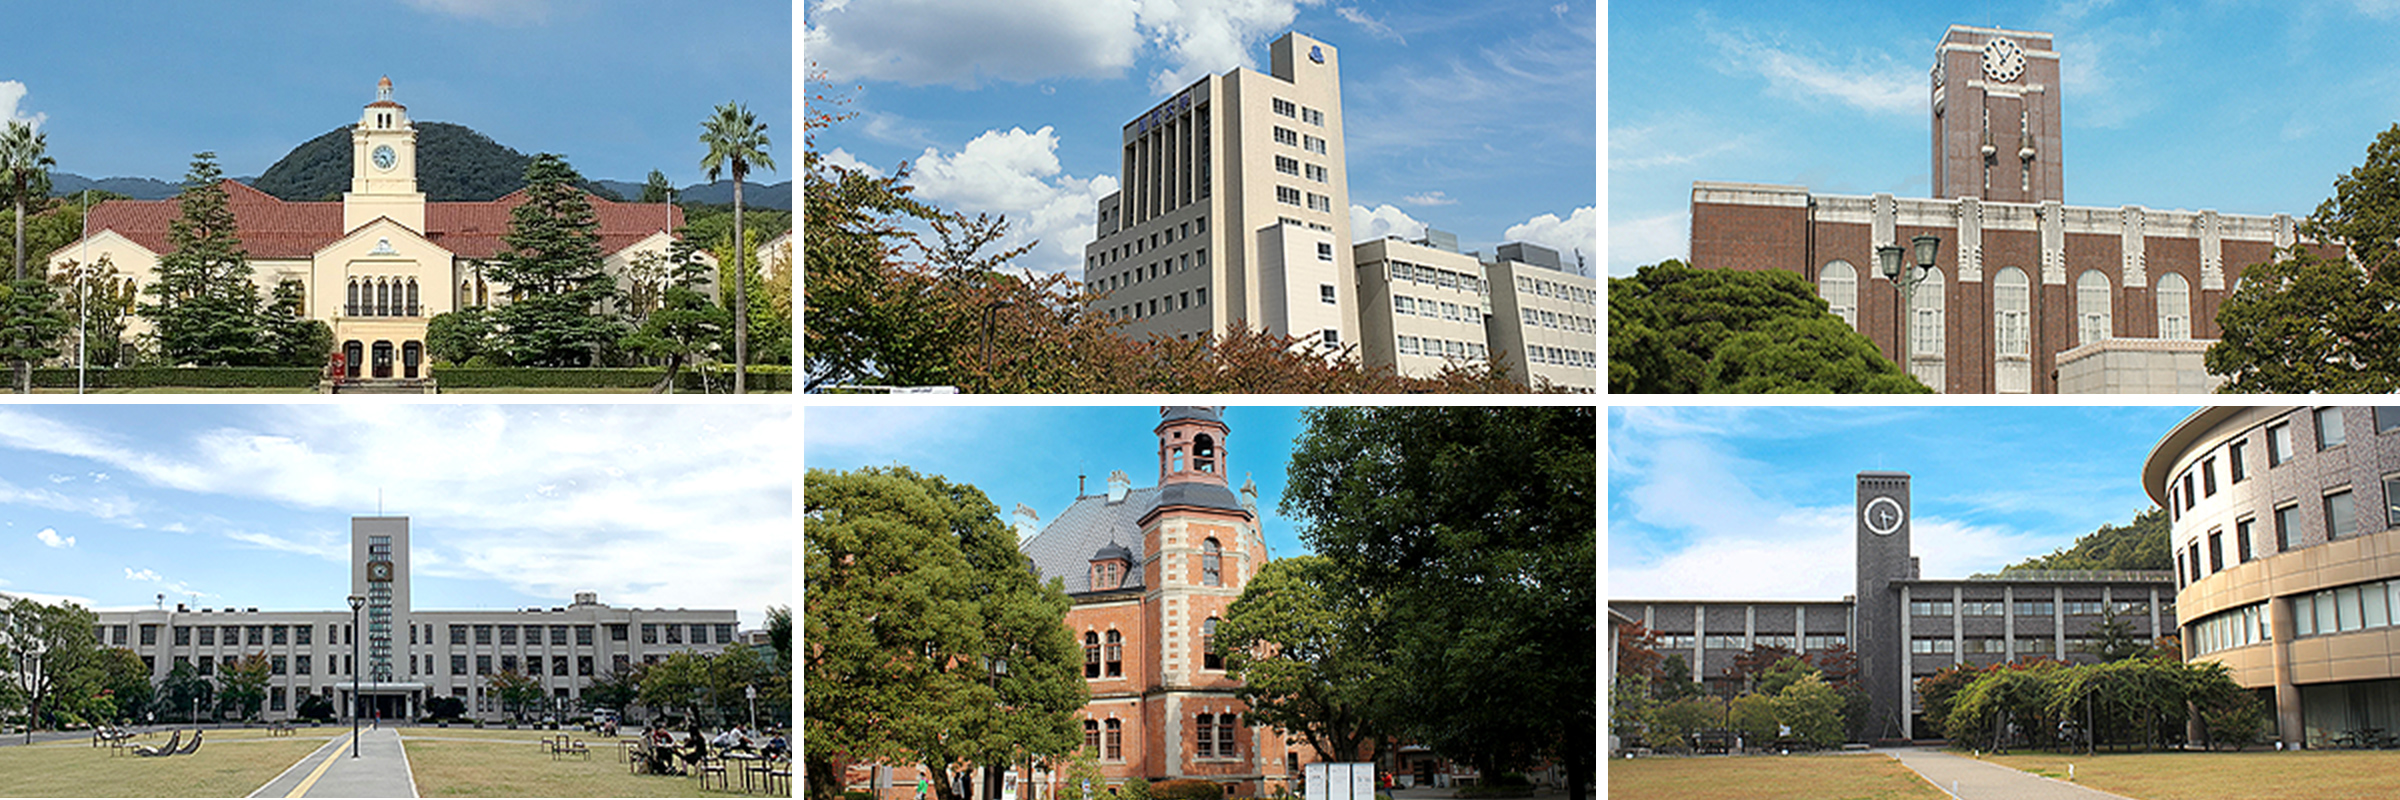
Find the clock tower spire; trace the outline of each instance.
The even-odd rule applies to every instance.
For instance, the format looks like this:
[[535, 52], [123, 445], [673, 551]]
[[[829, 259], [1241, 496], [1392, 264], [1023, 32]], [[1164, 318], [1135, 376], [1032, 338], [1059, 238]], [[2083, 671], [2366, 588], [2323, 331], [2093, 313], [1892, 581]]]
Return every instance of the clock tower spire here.
[[415, 169], [416, 132], [405, 107], [393, 99], [393, 84], [387, 75], [378, 82], [376, 100], [366, 105], [359, 123], [353, 128], [353, 176], [350, 190], [344, 197], [344, 226], [345, 232], [380, 217], [388, 217], [414, 231], [424, 231], [424, 195], [418, 191]]

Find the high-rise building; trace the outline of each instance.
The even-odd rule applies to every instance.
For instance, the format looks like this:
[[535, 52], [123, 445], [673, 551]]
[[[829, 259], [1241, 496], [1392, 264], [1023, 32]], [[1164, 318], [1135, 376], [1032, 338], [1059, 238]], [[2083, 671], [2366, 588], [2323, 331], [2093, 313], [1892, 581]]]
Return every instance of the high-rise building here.
[[1241, 68], [1202, 78], [1122, 126], [1121, 190], [1098, 201], [1097, 239], [1086, 246], [1085, 281], [1105, 294], [1093, 307], [1124, 321], [1126, 334], [1187, 339], [1245, 327], [1339, 345], [1357, 341], [1338, 54], [1336, 48], [1295, 32], [1273, 42], [1268, 74]]

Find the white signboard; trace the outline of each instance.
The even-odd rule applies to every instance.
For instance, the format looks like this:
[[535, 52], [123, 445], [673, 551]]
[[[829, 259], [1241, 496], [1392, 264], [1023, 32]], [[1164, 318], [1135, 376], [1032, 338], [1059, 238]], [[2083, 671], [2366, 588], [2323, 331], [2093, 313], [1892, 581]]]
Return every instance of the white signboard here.
[[1305, 800], [1375, 800], [1375, 772], [1373, 763], [1312, 763], [1304, 766]]

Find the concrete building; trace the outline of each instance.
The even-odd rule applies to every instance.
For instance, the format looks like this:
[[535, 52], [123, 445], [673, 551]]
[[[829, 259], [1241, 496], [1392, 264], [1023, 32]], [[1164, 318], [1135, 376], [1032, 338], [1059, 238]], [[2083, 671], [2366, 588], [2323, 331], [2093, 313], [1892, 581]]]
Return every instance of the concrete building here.
[[1187, 338], [1230, 330], [1237, 325], [1339, 345], [1358, 341], [1356, 301], [1353, 288], [1338, 50], [1303, 34], [1290, 33], [1271, 44], [1271, 73], [1240, 69], [1203, 78], [1122, 126], [1121, 190], [1098, 201], [1097, 239], [1086, 246], [1085, 281], [1106, 294], [1094, 307], [1124, 321], [1127, 335]]
[[1455, 252], [1455, 238], [1450, 238], [1451, 249], [1389, 237], [1357, 243], [1353, 248], [1359, 301], [1362, 356], [1366, 365], [1391, 367], [1401, 375], [1430, 378], [1452, 365], [1464, 365], [1489, 360], [1486, 321], [1492, 312], [1483, 266], [1474, 256]]
[[1581, 393], [1597, 392], [1597, 278], [1565, 270], [1556, 252], [1530, 243], [1501, 244], [1493, 261], [1484, 263], [1486, 282], [1490, 288], [1490, 315], [1487, 319], [1487, 341], [1512, 379], [1529, 386], [1550, 385]]
[[2175, 617], [2173, 578], [2164, 572], [2022, 571], [1955, 579], [1923, 579], [1910, 543], [1913, 523], [1910, 475], [1899, 472], [1862, 472], [1857, 475], [1854, 526], [1856, 594], [1837, 600], [1612, 600], [1609, 607], [1660, 635], [1662, 656], [1682, 656], [1699, 681], [1723, 681], [1737, 656], [1756, 647], [1776, 647], [1816, 656], [1847, 649], [1856, 658], [1857, 680], [1871, 701], [1870, 739], [1938, 738], [1942, 734], [1924, 727], [1914, 682], [1953, 664], [1985, 665], [2035, 657], [2077, 662], [2097, 661], [2089, 651], [2101, 622], [2112, 615], [2130, 625], [2132, 634], [2147, 640], [2172, 630]]
[[2265, 707], [2274, 709], [2275, 736], [2287, 746], [2324, 747], [2371, 744], [2360, 739], [2400, 728], [2400, 616], [2400, 483], [2400, 407], [2211, 407], [2196, 412], [2163, 436], [2141, 468], [2144, 489], [2170, 513], [2183, 641], [2187, 658], [2223, 662], [2239, 685], [2258, 691]]
[[[178, 664], [191, 664], [201, 676], [213, 676], [222, 666], [253, 654], [270, 659], [272, 676], [263, 713], [268, 720], [291, 719], [301, 698], [313, 694], [325, 697], [347, 718], [355, 672], [364, 713], [393, 720], [424, 716], [426, 700], [445, 695], [463, 700], [472, 716], [500, 720], [503, 708], [486, 685], [486, 676], [511, 671], [537, 679], [557, 710], [580, 709], [583, 691], [595, 681], [684, 650], [712, 654], [739, 642], [738, 617], [734, 610], [616, 608], [600, 603], [594, 593], [578, 593], [568, 606], [484, 611], [425, 611], [412, 608], [408, 517], [372, 516], [352, 518], [349, 594], [367, 599], [360, 613], [364, 631], [353, 628], [353, 611], [261, 611], [256, 608], [168, 608], [98, 612], [98, 634], [104, 646], [132, 649], [160, 681]], [[329, 589], [328, 600], [340, 605], [340, 597]]]
[[[1929, 95], [1934, 196], [1929, 199], [1816, 194], [1805, 187], [1702, 181], [1692, 187], [1690, 259], [1699, 268], [1793, 271], [1815, 285], [1835, 311], [1935, 391], [1965, 393], [2206, 391], [2214, 385], [2197, 360], [2218, 332], [2215, 314], [2248, 265], [2271, 261], [2277, 250], [2302, 243], [2291, 215], [2256, 216], [2128, 206], [2101, 208], [2064, 205], [2059, 56], [2048, 33], [1953, 25], [1935, 50]], [[1942, 239], [1941, 257], [1904, 311], [1897, 287], [1876, 268], [1875, 247], [1907, 242], [1922, 233]]]
[[[261, 297], [269, 297], [284, 279], [301, 283], [307, 316], [330, 324], [351, 377], [413, 379], [425, 376], [424, 332], [430, 317], [463, 308], [506, 303], [509, 288], [485, 277], [482, 263], [502, 252], [512, 210], [528, 199], [522, 191], [489, 202], [432, 202], [418, 189], [417, 132], [386, 77], [353, 129], [352, 186], [339, 202], [288, 202], [231, 180], [221, 181]], [[155, 281], [159, 259], [171, 251], [170, 229], [180, 213], [179, 199], [153, 201], [115, 200], [91, 208], [86, 236], [51, 254], [50, 269], [107, 259], [129, 282], [146, 288]], [[642, 252], [664, 256], [684, 215], [671, 204], [620, 203], [590, 196], [606, 270], [618, 275]], [[151, 323], [137, 315], [129, 322], [129, 335], [151, 330]]]

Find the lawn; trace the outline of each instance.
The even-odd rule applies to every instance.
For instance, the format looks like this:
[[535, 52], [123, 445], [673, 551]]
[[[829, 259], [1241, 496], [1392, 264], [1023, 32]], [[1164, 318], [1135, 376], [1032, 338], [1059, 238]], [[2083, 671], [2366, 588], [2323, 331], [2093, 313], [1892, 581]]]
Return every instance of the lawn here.
[[2267, 751], [2198, 753], [2178, 752], [2084, 755], [2032, 754], [1984, 757], [1986, 761], [2064, 780], [2072, 763], [2076, 784], [2144, 800], [2248, 800], [2267, 797], [2320, 798], [2389, 798], [2400, 792], [2393, 777], [2400, 772], [2400, 753], [2361, 751]]
[[1608, 797], [1612, 800], [1667, 798], [1678, 800], [1943, 800], [1948, 796], [1893, 759], [1882, 754], [1825, 754], [1796, 756], [1659, 757], [1607, 761]]
[[[403, 730], [402, 738], [420, 794], [426, 797], [641, 797], [740, 796], [738, 789], [730, 794], [713, 789], [703, 791], [693, 778], [630, 774], [627, 765], [618, 761], [614, 741], [575, 736], [591, 744], [591, 758], [557, 760], [533, 743], [543, 732], [420, 727]], [[739, 775], [735, 775], [731, 785], [741, 786]], [[476, 739], [480, 741], [450, 741], [446, 739]]]
[[[0, 749], [0, 795], [43, 797], [242, 797], [259, 788], [330, 738], [330, 732], [269, 738], [264, 730], [209, 730], [199, 751], [189, 756], [143, 758], [92, 747], [84, 740]], [[140, 739], [137, 743], [162, 745], [168, 737], [163, 731], [159, 736]]]

